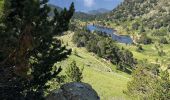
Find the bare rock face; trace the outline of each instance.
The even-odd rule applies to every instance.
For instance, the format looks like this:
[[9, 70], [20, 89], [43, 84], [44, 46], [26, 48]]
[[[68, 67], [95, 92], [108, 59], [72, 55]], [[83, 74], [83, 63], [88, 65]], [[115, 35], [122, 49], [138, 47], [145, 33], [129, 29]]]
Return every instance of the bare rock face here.
[[47, 97], [47, 100], [100, 100], [99, 96], [98, 95], [94, 89], [92, 89], [92, 88], [89, 84], [85, 83], [81, 83], [73, 82], [71, 83], [69, 83], [62, 86], [61, 87], [60, 89], [55, 91]]

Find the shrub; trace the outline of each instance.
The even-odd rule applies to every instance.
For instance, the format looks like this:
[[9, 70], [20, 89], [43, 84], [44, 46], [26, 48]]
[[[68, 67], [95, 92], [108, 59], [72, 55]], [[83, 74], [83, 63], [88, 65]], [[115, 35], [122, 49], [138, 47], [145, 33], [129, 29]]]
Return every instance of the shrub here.
[[168, 40], [165, 38], [161, 38], [159, 42], [163, 44], [168, 44]]

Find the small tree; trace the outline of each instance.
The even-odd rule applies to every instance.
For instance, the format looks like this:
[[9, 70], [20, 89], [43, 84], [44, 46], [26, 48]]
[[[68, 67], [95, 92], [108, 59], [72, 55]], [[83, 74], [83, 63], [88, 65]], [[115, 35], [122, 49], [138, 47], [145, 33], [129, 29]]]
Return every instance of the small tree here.
[[163, 44], [168, 44], [168, 40], [164, 37], [165, 38], [161, 38], [159, 42]]
[[78, 56], [78, 53], [76, 49], [74, 49], [74, 55], [77, 56]]
[[82, 77], [82, 73], [83, 69], [81, 70], [78, 68], [75, 61], [73, 61], [66, 69], [66, 74], [69, 80], [70, 81], [77, 82], [81, 82]]
[[136, 51], [138, 52], [142, 52], [144, 50], [142, 46], [143, 45], [137, 45], [137, 47]]

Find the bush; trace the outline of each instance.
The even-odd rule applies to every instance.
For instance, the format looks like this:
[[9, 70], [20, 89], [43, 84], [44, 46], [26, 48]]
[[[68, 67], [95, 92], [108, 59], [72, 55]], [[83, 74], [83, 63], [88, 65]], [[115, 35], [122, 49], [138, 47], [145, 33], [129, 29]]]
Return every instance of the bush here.
[[161, 51], [158, 51], [158, 55], [161, 56], [165, 56], [166, 54], [163, 50], [159, 50]]
[[161, 38], [159, 42], [163, 44], [168, 44], [168, 40], [165, 38]]
[[138, 29], [140, 25], [140, 24], [136, 22], [132, 24], [132, 29], [137, 30], [138, 30]]
[[144, 50], [142, 46], [143, 45], [137, 45], [137, 47], [136, 51], [138, 52], [142, 52]]
[[146, 45], [147, 44], [151, 44], [152, 43], [152, 39], [146, 36], [143, 36], [136, 42], [141, 43]]

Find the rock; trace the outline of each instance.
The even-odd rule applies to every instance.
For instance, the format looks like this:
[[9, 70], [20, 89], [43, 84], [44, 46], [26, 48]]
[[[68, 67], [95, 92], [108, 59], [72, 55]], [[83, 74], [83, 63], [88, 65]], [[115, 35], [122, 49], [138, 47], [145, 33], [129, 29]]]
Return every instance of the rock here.
[[100, 100], [99, 96], [98, 95], [94, 89], [92, 89], [92, 88], [89, 84], [85, 83], [71, 82], [73, 83], [68, 83], [62, 86], [61, 87], [59, 90], [55, 90], [53, 93], [48, 96], [46, 100]]

